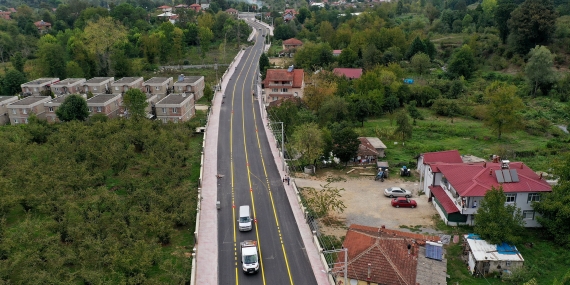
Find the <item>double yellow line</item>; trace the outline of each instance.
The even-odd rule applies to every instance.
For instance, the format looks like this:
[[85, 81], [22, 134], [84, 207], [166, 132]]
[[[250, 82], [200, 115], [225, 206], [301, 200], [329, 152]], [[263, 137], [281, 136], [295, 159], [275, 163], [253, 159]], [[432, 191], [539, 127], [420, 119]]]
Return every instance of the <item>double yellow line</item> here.
[[[230, 152], [231, 174], [232, 213], [234, 245], [235, 275], [236, 285], [239, 284], [239, 263], [237, 236], [236, 225], [235, 195], [233, 149], [233, 129], [235, 98], [237, 84], [235, 84], [232, 93], [231, 115], [230, 126]], [[281, 231], [271, 190], [271, 186], [269, 180], [264, 160], [256, 121], [254, 96], [251, 96], [255, 127], [257, 142], [264, 171], [266, 183], [272, 207], [274, 218], [277, 228], [290, 282], [293, 285], [293, 282]], [[250, 166], [247, 148], [247, 143], [245, 133], [244, 99], [246, 95], [244, 93], [245, 83], [245, 79], [242, 86], [242, 98], [241, 102], [242, 114], [242, 122], [244, 146], [249, 187], [250, 191], [250, 197], [252, 204], [253, 213], [255, 221], [257, 217], [255, 203], [254, 195], [251, 178]], [[258, 246], [260, 267], [261, 271], [263, 284], [265, 285], [266, 281], [262, 258], [261, 242], [259, 236], [258, 224], [255, 222], [255, 230]], [[248, 76], [256, 56], [254, 56], [250, 63], [246, 74], [244, 78]], [[256, 73], [252, 78], [251, 84], [254, 86]], [[250, 60], [251, 52], [247, 56], [246, 62]], [[236, 79], [242, 75], [241, 69]], [[255, 55], [259, 52], [255, 50]]]

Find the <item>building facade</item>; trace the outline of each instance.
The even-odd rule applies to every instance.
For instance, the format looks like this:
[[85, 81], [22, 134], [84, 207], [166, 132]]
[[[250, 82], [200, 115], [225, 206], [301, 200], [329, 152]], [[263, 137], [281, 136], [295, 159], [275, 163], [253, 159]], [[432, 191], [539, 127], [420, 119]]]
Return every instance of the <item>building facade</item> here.
[[57, 96], [59, 96], [65, 94], [78, 94], [83, 93], [83, 86], [87, 79], [83, 78], [68, 78], [60, 81], [52, 84], [51, 87], [52, 92]]
[[50, 101], [44, 103], [45, 114], [45, 118], [48, 122], [52, 123], [55, 122], [59, 122], [59, 119], [57, 118], [56, 111], [59, 107], [65, 100], [70, 94], [66, 94], [61, 96], [60, 96], [50, 100]]
[[110, 118], [114, 118], [119, 116], [119, 112], [122, 105], [122, 98], [121, 94], [99, 94], [87, 100], [87, 104], [90, 114], [90, 115], [101, 114], [105, 115]]
[[22, 94], [26, 96], [33, 96], [42, 95], [42, 92], [47, 91], [51, 91], [51, 85], [59, 81], [59, 78], [41, 78], [22, 84], [21, 85], [22, 90]]
[[132, 89], [138, 89], [144, 92], [143, 85], [143, 77], [124, 77], [111, 83], [112, 94], [123, 94], [129, 90]]
[[156, 103], [156, 111], [157, 119], [165, 123], [172, 122], [176, 123], [190, 120], [195, 114], [195, 106], [194, 95], [190, 94], [182, 93], [180, 94], [171, 94]]
[[150, 94], [156, 94], [158, 100], [160, 100], [170, 93], [173, 89], [173, 77], [153, 77], [143, 83], [143, 92]]
[[196, 101], [202, 98], [204, 94], [204, 90], [205, 86], [204, 76], [185, 76], [182, 74], [178, 76], [178, 80], [174, 84], [174, 93], [185, 93], [188, 95], [193, 94]]
[[263, 102], [267, 107], [272, 102], [289, 98], [303, 98], [304, 80], [304, 73], [303, 69], [294, 69], [291, 67], [288, 69], [267, 69], [266, 77], [263, 83]]
[[7, 106], [8, 110], [8, 114], [10, 119], [11, 124], [15, 125], [17, 124], [28, 123], [28, 118], [32, 113], [36, 115], [38, 119], [45, 119], [45, 112], [44, 103], [45, 103], [52, 99], [50, 96], [30, 96], [15, 102], [11, 103]]
[[91, 92], [93, 94], [110, 94], [112, 93], [112, 89], [111, 85], [114, 81], [114, 77], [95, 77], [88, 80], [83, 83], [83, 89], [85, 93]]
[[0, 96], [0, 125], [4, 125], [8, 123], [10, 120], [8, 106], [11, 103], [18, 101], [18, 97], [16, 96]]

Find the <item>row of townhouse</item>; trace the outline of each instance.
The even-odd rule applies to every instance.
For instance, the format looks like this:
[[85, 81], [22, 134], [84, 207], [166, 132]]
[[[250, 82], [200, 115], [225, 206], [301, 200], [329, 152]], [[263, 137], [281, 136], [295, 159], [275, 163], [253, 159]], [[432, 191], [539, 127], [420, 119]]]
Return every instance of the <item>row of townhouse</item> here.
[[[128, 110], [124, 109], [122, 97], [125, 92], [133, 88], [142, 90], [146, 95], [148, 104], [147, 111], [150, 117], [155, 117], [165, 123], [171, 121], [176, 123], [188, 120], [195, 115], [195, 101], [203, 97], [204, 81], [204, 76], [189, 76], [179, 75], [177, 83], [170, 77], [155, 77], [143, 82], [143, 77], [126, 77], [115, 81], [113, 77], [98, 77], [87, 80], [83, 78], [71, 78], [60, 81], [56, 78], [41, 78], [21, 85], [23, 94], [29, 96], [20, 100], [15, 96], [0, 96], [0, 124], [5, 124], [9, 121], [13, 124], [27, 123], [29, 117], [32, 112], [39, 118], [52, 122], [57, 122], [56, 110], [70, 94], [83, 94], [84, 98], [87, 98], [86, 92], [90, 92], [95, 95], [87, 100], [87, 105], [91, 114], [102, 114], [111, 118], [128, 116]], [[42, 96], [43, 91], [53, 92], [56, 97]]]
[[549, 183], [522, 162], [511, 162], [507, 160], [502, 160], [495, 155], [491, 161], [471, 162], [464, 162], [462, 157], [457, 150], [425, 153], [418, 157], [417, 169], [420, 174], [420, 186], [441, 217], [449, 225], [474, 225], [474, 218], [487, 191], [493, 188], [502, 188], [506, 196], [506, 204], [514, 205], [522, 211], [525, 227], [541, 227], [531, 203], [540, 201], [541, 194], [551, 192], [552, 188]]

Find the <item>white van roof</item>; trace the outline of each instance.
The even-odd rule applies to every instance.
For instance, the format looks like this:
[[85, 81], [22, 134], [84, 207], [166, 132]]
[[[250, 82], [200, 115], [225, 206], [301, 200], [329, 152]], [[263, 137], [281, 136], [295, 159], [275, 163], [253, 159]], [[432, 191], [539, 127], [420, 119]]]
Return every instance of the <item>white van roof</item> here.
[[245, 206], [240, 206], [240, 212], [239, 210], [240, 217], [245, 216], [249, 216], [250, 214], [250, 206], [248, 205], [243, 205]]

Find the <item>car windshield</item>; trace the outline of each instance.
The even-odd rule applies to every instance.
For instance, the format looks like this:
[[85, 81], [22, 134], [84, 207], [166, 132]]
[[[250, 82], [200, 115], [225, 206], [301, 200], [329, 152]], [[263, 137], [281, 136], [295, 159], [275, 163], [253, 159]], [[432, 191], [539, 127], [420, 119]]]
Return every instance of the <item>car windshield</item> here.
[[240, 217], [239, 222], [242, 223], [246, 223], [250, 222], [250, 218], [248, 217]]
[[257, 262], [257, 255], [252, 255], [248, 256], [245, 256], [244, 259], [244, 263], [247, 264], [253, 264]]

